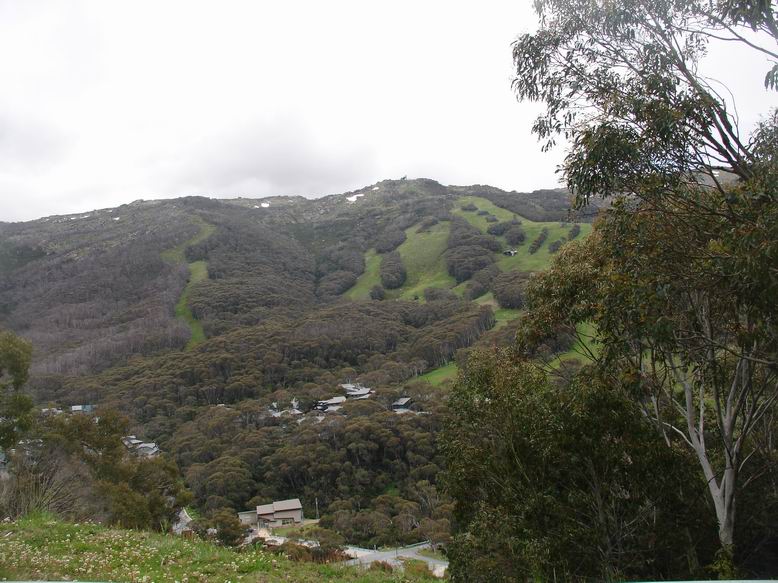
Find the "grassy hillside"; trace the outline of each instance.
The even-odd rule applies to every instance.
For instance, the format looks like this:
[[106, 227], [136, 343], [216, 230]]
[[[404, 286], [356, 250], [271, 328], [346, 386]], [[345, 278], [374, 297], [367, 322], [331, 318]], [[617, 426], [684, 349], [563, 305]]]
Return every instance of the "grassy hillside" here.
[[0, 577], [4, 580], [14, 579], [106, 581], [171, 583], [182, 581], [212, 582], [239, 581], [270, 583], [284, 581], [305, 582], [336, 581], [374, 583], [434, 580], [431, 576], [387, 573], [340, 566], [293, 562], [279, 555], [256, 549], [239, 552], [203, 541], [140, 531], [112, 529], [93, 524], [72, 524], [58, 521], [49, 516], [35, 516], [13, 523], [3, 524], [0, 530]]
[[[406, 241], [397, 248], [401, 256], [407, 273], [406, 283], [399, 290], [387, 290], [387, 296], [391, 298], [412, 299], [417, 296], [421, 297], [426, 287], [452, 287], [456, 282], [447, 272], [443, 254], [446, 249], [450, 226], [448, 222], [440, 222], [422, 233], [418, 232], [418, 225], [406, 229]], [[365, 271], [354, 286], [345, 294], [352, 299], [367, 299], [372, 287], [381, 283], [379, 273], [381, 256], [371, 249], [365, 255]]]
[[448, 380], [454, 379], [458, 371], [457, 363], [452, 362], [419, 376], [419, 379], [426, 381], [435, 386], [439, 385]]
[[434, 225], [424, 232], [418, 233], [418, 227], [414, 226], [406, 230], [407, 239], [398, 249], [406, 269], [407, 277], [405, 285], [401, 288], [399, 297], [403, 299], [412, 299], [416, 296], [422, 297], [424, 289], [428, 287], [452, 287], [456, 282], [447, 272], [443, 254], [446, 248], [450, 227], [449, 222], [441, 222]]
[[[443, 221], [433, 226], [427, 231], [419, 233], [416, 225], [405, 230], [407, 240], [398, 248], [407, 272], [407, 280], [399, 290], [387, 290], [387, 298], [411, 299], [422, 296], [424, 289], [428, 287], [450, 288], [460, 295], [465, 291], [466, 283], [456, 285], [455, 279], [448, 274], [444, 257], [451, 223]], [[497, 206], [485, 198], [474, 196], [462, 196], [457, 199], [452, 212], [464, 218], [471, 224], [486, 234], [489, 224], [485, 215], [480, 215], [475, 211], [463, 211], [461, 207], [472, 203], [481, 211], [485, 211], [503, 221], [509, 221], [515, 217], [519, 219], [526, 234], [526, 241], [516, 248], [518, 253], [511, 257], [498, 254], [497, 265], [504, 271], [516, 270], [535, 271], [546, 269], [550, 264], [553, 255], [549, 252], [549, 244], [560, 239], [566, 239], [572, 225], [567, 223], [532, 221]], [[379, 270], [381, 257], [372, 249], [365, 254], [365, 271], [354, 286], [345, 295], [351, 299], [367, 299], [372, 287], [380, 284]], [[532, 255], [528, 248], [544, 227], [548, 229], [548, 237], [542, 246]], [[579, 238], [586, 237], [591, 231], [591, 224], [581, 223]], [[503, 237], [498, 237], [505, 249], [511, 248]], [[505, 313], [500, 319], [507, 321], [509, 314]]]
[[474, 301], [480, 305], [487, 305], [491, 306], [494, 312], [495, 320], [495, 328], [498, 329], [505, 325], [510, 321], [518, 317], [522, 312], [523, 310], [506, 308], [500, 308], [491, 291], [478, 298]]
[[[558, 222], [536, 222], [521, 216], [517, 216], [526, 235], [526, 241], [520, 246], [516, 247], [518, 254], [512, 257], [501, 255], [497, 262], [498, 266], [504, 271], [519, 269], [523, 271], [539, 271], [549, 267], [552, 256], [547, 246], [552, 242], [566, 237], [572, 225]], [[515, 217], [514, 213], [496, 206], [486, 198], [471, 196], [458, 198], [453, 213], [462, 217], [485, 233], [490, 223], [486, 222], [486, 215], [479, 215], [474, 211], [463, 211], [461, 207], [468, 204], [473, 204], [480, 210], [486, 211], [496, 217], [501, 221], [508, 221]], [[533, 254], [529, 254], [529, 246], [545, 226], [549, 231], [547, 239], [537, 252]], [[581, 223], [579, 238], [585, 238], [591, 231], [591, 224]], [[505, 241], [503, 237], [498, 237], [503, 243], [506, 249], [510, 247]]]
[[177, 318], [185, 322], [191, 330], [191, 337], [185, 348], [190, 349], [206, 339], [202, 324], [194, 317], [188, 303], [192, 286], [208, 278], [207, 261], [187, 262], [185, 252], [188, 247], [195, 245], [205, 240], [215, 232], [215, 227], [194, 215], [193, 220], [200, 228], [199, 232], [192, 238], [160, 254], [165, 261], [176, 263], [187, 263], [189, 274], [188, 282], [175, 306], [175, 314]]
[[380, 269], [381, 256], [372, 249], [365, 254], [365, 271], [358, 279], [356, 284], [345, 294], [348, 298], [357, 300], [362, 299], [368, 299], [371, 289], [376, 285], [380, 284], [379, 267]]
[[[495, 216], [500, 221], [508, 221], [516, 218], [521, 221], [521, 226], [526, 234], [526, 238], [522, 245], [514, 247], [518, 253], [514, 256], [498, 255], [497, 264], [503, 271], [542, 271], [550, 266], [553, 256], [549, 251], [549, 245], [556, 240], [566, 239], [572, 225], [567, 223], [533, 221], [497, 206], [487, 199], [476, 196], [461, 196], [456, 202], [452, 213], [466, 219], [469, 223], [485, 233], [491, 223], [486, 220], [487, 215], [478, 215], [481, 210]], [[493, 307], [496, 322], [495, 329], [499, 329], [521, 314], [521, 310], [500, 308], [491, 292], [477, 298], [476, 303]], [[454, 379], [457, 373], [456, 363], [450, 363], [419, 377], [435, 385]], [[542, 246], [533, 254], [529, 253], [529, 248], [533, 240], [537, 238], [543, 228], [548, 229], [548, 235]], [[445, 263], [441, 255], [439, 264], [429, 264], [439, 271], [427, 274], [428, 280], [435, 281], [436, 274], [441, 282], [441, 273], [447, 276]], [[580, 358], [581, 346], [574, 346], [571, 350], [555, 359], [556, 364], [574, 358]], [[467, 281], [455, 286], [451, 283], [438, 287], [451, 287], [454, 292], [461, 296], [466, 289]], [[581, 223], [578, 238], [585, 238], [591, 231], [591, 224]], [[470, 204], [475, 205], [479, 211], [465, 211], [461, 208]], [[503, 237], [497, 237], [502, 243], [504, 249], [512, 248]], [[408, 297], [404, 286], [401, 297]], [[445, 241], [441, 252], [445, 250]]]

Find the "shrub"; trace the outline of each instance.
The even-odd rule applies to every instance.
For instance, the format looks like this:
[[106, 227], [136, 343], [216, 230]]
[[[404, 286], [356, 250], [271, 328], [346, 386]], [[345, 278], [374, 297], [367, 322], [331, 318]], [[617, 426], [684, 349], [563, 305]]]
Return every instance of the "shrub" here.
[[392, 573], [394, 569], [393, 569], [392, 565], [387, 562], [383, 561], [375, 561], [371, 563], [371, 564], [368, 570], [373, 571], [377, 571], [389, 573]]
[[385, 255], [382, 259], [379, 271], [382, 284], [387, 289], [395, 289], [401, 287], [405, 282], [407, 275], [400, 255], [397, 251], [393, 251]]
[[433, 226], [439, 222], [439, 218], [432, 216], [434, 217], [427, 217], [422, 220], [417, 231], [418, 233], [423, 232], [429, 230], [429, 228]]
[[332, 296], [341, 294], [355, 285], [358, 277], [351, 271], [340, 270], [328, 274], [321, 279], [318, 284], [317, 293], [320, 297]]
[[217, 529], [216, 537], [220, 542], [226, 546], [237, 546], [245, 539], [245, 527], [240, 521], [235, 513], [230, 509], [223, 508], [214, 512], [209, 522], [210, 526]]
[[472, 275], [470, 285], [468, 287], [469, 293], [467, 297], [470, 299], [474, 299], [490, 290], [494, 279], [498, 275], [502, 272], [496, 265], [492, 264], [476, 272]]
[[[502, 236], [508, 232], [513, 227], [517, 227], [521, 225], [521, 221], [514, 216], [511, 220], [507, 221], [497, 222], [497, 218], [493, 215], [490, 217], [494, 217], [494, 221], [487, 219], [487, 220], [492, 223], [487, 229], [488, 233], [495, 236]], [[516, 232], [524, 232], [520, 230]]]
[[487, 292], [487, 288], [479, 282], [471, 280], [468, 284], [464, 295], [465, 299], [469, 300], [473, 300], [483, 295]]
[[479, 246], [462, 246], [447, 250], [446, 257], [448, 272], [459, 283], [468, 279], [475, 273], [493, 264], [494, 260], [493, 253]]
[[493, 279], [492, 288], [495, 298], [501, 307], [506, 308], [521, 308], [524, 304], [524, 293], [528, 277], [527, 273], [518, 271], [504, 272]]
[[477, 213], [477, 215], [482, 216], [488, 215], [489, 213], [488, 211], [484, 210], [478, 210]]
[[548, 229], [544, 227], [541, 231], [537, 238], [533, 241], [529, 249], [529, 254], [534, 254], [543, 244], [547, 238], [548, 234]]
[[397, 229], [388, 229], [380, 235], [376, 243], [376, 251], [379, 253], [386, 253], [394, 250], [406, 240], [406, 236], [404, 231]]
[[438, 288], [430, 287], [424, 289], [424, 297], [427, 302], [443, 300], [457, 300], [458, 298], [455, 293], [448, 289], [442, 288]]
[[555, 253], [560, 249], [562, 245], [566, 241], [563, 239], [559, 239], [549, 244], [549, 252], [551, 253]]
[[447, 244], [448, 249], [461, 246], [479, 246], [493, 252], [499, 252], [501, 248], [500, 242], [492, 236], [483, 234], [480, 230], [473, 226], [463, 219], [458, 218], [452, 222], [451, 229]]
[[416, 578], [427, 578], [433, 576], [426, 562], [418, 560], [408, 560], [404, 562], [404, 573], [407, 577]]
[[478, 209], [473, 203], [469, 203], [463, 206], [460, 208], [464, 211], [469, 212], [474, 212], [478, 210]]
[[515, 225], [509, 228], [505, 233], [505, 237], [508, 244], [513, 245], [521, 245], [525, 240], [526, 236], [524, 231], [521, 226]]
[[489, 223], [495, 223], [499, 220], [498, 219], [497, 217], [493, 215], [490, 215], [486, 217], [486, 221]]
[[385, 289], [380, 285], [376, 285], [371, 288], [370, 294], [371, 299], [380, 301], [385, 299], [386, 295]]
[[580, 225], [576, 223], [571, 228], [567, 236], [567, 240], [570, 241], [574, 240], [580, 233], [581, 229]]
[[487, 229], [487, 233], [496, 236], [501, 236], [512, 226], [510, 222], [505, 221], [503, 222], [498, 222], [490, 225]]
[[316, 268], [317, 276], [322, 277], [330, 273], [338, 271], [350, 271], [359, 277], [364, 271], [364, 255], [360, 250], [352, 248], [348, 248], [345, 244], [341, 243], [325, 249], [316, 257]]

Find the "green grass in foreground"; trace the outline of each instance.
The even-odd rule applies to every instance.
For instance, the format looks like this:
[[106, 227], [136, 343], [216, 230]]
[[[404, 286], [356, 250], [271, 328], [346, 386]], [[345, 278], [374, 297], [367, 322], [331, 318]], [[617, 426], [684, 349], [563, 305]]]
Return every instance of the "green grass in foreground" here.
[[418, 554], [426, 557], [441, 560], [447, 560], [446, 555], [439, 551], [434, 551], [430, 549], [425, 549], [418, 550]]
[[406, 573], [387, 573], [342, 566], [292, 562], [280, 555], [254, 549], [239, 552], [204, 541], [141, 531], [110, 529], [98, 525], [65, 523], [44, 515], [27, 518], [14, 523], [0, 525], [0, 578], [23, 580], [66, 580], [163, 583], [184, 582], [223, 583], [227, 581], [240, 581], [270, 583], [285, 581], [312, 583], [320, 581], [374, 583], [433, 580], [431, 575]]
[[[189, 271], [189, 279], [175, 307], [175, 316], [184, 321], [189, 327], [191, 331], [191, 336], [186, 346], [187, 351], [205, 339], [205, 334], [201, 323], [195, 318], [190, 309], [188, 303], [192, 286], [208, 278], [207, 264], [204, 260], [187, 263]], [[176, 263], [186, 263], [185, 251], [187, 247], [200, 243], [215, 233], [216, 227], [195, 216], [192, 220], [201, 228], [197, 235], [173, 248], [165, 251], [161, 255], [163, 260]]]

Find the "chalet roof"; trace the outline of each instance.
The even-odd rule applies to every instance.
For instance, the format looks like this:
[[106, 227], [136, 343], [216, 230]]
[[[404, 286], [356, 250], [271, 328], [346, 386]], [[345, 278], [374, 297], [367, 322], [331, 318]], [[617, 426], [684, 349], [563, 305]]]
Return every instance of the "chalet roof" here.
[[318, 402], [318, 404], [323, 405], [339, 405], [346, 401], [346, 396], [336, 396], [338, 397], [333, 397], [327, 400], [323, 400]]
[[352, 398], [363, 397], [372, 393], [372, 389], [368, 388], [361, 387], [361, 388], [350, 390], [347, 393], [347, 398]]
[[393, 406], [398, 406], [400, 407], [408, 405], [411, 401], [412, 399], [409, 397], [402, 397], [393, 403]]
[[258, 515], [265, 515], [277, 512], [302, 509], [301, 501], [296, 497], [295, 499], [290, 499], [279, 501], [275, 501], [269, 504], [259, 505], [256, 510]]

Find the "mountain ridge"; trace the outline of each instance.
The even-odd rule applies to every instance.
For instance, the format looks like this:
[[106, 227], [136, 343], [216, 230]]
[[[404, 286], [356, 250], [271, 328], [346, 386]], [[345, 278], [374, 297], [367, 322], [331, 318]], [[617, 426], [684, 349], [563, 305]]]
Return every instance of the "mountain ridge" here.
[[[340, 533], [346, 540], [368, 546], [414, 542], [449, 532], [451, 505], [435, 484], [443, 465], [436, 437], [445, 417], [448, 382], [474, 349], [511, 344], [521, 319], [524, 288], [532, 272], [546, 267], [558, 246], [589, 234], [590, 224], [574, 222], [565, 190], [529, 195], [513, 194], [483, 186], [446, 187], [429, 180], [389, 181], [317, 200], [283, 198], [219, 200], [196, 197], [127, 205], [85, 215], [0, 225], [0, 326], [24, 335], [35, 346], [28, 390], [42, 409], [64, 411], [77, 404], [94, 404], [101, 416], [114, 409], [128, 418], [129, 432], [153, 443], [179, 468], [201, 512], [237, 511], [273, 500], [300, 497], [307, 513], [321, 511], [323, 527]], [[367, 398], [322, 411], [320, 403], [342, 394], [342, 383], [359, 383], [372, 389]], [[550, 359], [574, 347], [570, 331], [560, 330], [539, 349]], [[411, 406], [395, 412], [393, 404], [403, 396]]]
[[[117, 361], [113, 354], [148, 354], [185, 345], [188, 331], [175, 316], [176, 306], [191, 276], [186, 264], [208, 265], [208, 274], [193, 288], [189, 306], [197, 319], [230, 319], [232, 324], [204, 324], [213, 335], [247, 320], [233, 312], [265, 309], [285, 302], [280, 296], [291, 293], [293, 303], [307, 304], [342, 294], [356, 283], [349, 274], [362, 275], [365, 254], [382, 232], [399, 223], [409, 227], [426, 217], [445, 216], [458, 198], [476, 193], [499, 198], [500, 203], [534, 216], [544, 214], [563, 221], [569, 207], [565, 190], [540, 191], [542, 195], [511, 193], [485, 186], [447, 187], [428, 179], [381, 181], [354, 191], [311, 199], [300, 197], [277, 197], [222, 199], [195, 197], [141, 201], [85, 213], [51, 216], [22, 223], [0, 223], [0, 324], [26, 336], [53, 361], [41, 368], [39, 354], [33, 372], [86, 372]], [[164, 259], [166, 253], [196, 236], [198, 220], [210, 224], [215, 234], [209, 241], [198, 241], [185, 249], [185, 261]], [[109, 336], [123, 339], [112, 348], [101, 341]], [[86, 359], [84, 352], [94, 352], [93, 364], [78, 364]], [[266, 302], [251, 300], [257, 293], [266, 295]], [[36, 330], [36, 322], [45, 323], [46, 331]], [[339, 257], [322, 257], [328, 249]]]

